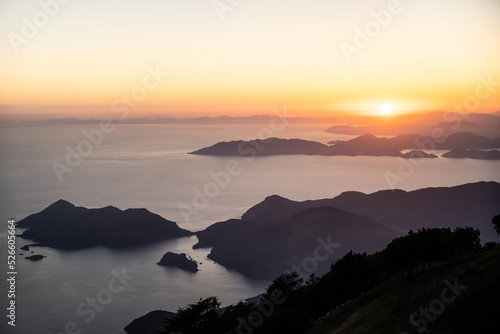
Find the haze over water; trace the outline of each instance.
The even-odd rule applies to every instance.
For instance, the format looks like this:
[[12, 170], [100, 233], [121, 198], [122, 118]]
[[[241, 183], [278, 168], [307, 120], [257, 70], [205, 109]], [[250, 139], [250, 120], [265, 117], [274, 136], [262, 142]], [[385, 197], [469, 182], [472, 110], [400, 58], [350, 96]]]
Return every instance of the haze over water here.
[[[59, 199], [64, 199], [78, 206], [92, 207], [115, 206], [121, 209], [144, 207], [190, 230], [200, 230], [217, 221], [237, 217], [269, 195], [275, 194], [295, 200], [302, 200], [334, 197], [345, 191], [355, 190], [367, 193], [390, 188], [384, 175], [386, 171], [397, 174], [401, 160], [392, 157], [300, 156], [284, 156], [260, 157], [250, 162], [246, 157], [230, 158], [190, 155], [186, 153], [222, 141], [255, 138], [264, 125], [118, 125], [112, 133], [104, 136], [103, 142], [70, 173], [63, 173], [63, 181], [59, 182], [51, 166], [53, 161], [65, 162], [67, 145], [74, 147], [84, 138], [82, 130], [91, 130], [95, 125], [37, 125], [5, 126], [1, 128], [1, 147], [4, 157], [1, 161], [4, 172], [0, 177], [2, 196], [2, 216], [20, 218], [39, 211]], [[498, 161], [438, 158], [425, 160], [405, 182], [397, 183], [396, 188], [411, 190], [434, 186], [449, 186], [478, 181], [500, 181]], [[220, 190], [220, 195], [209, 199], [209, 205], [186, 220], [179, 209], [180, 205], [192, 206], [196, 188], [203, 193], [205, 184], [213, 182], [209, 174], [226, 170], [227, 162], [237, 160], [243, 171], [232, 178], [228, 186]], [[326, 143], [331, 140], [353, 138], [349, 136], [324, 133], [325, 124], [312, 125], [289, 125], [275, 136], [285, 138], [299, 138]]]
[[[295, 200], [335, 197], [344, 191], [353, 190], [371, 192], [389, 188], [384, 175], [386, 171], [397, 173], [400, 160], [390, 157], [370, 157], [278, 156], [258, 158], [250, 162], [245, 158], [224, 158], [190, 155], [186, 153], [222, 140], [245, 139], [256, 136], [265, 125], [120, 125], [110, 134], [105, 136], [102, 143], [73, 172], [64, 174], [63, 182], [59, 182], [51, 166], [53, 160], [64, 162], [66, 144], [74, 147], [84, 138], [81, 131], [95, 125], [54, 125], [26, 124], [22, 125], [2, 126], [0, 143], [3, 154], [0, 184], [2, 191], [1, 211], [3, 221], [13, 217], [18, 220], [41, 210], [61, 198], [78, 206], [91, 207], [115, 206], [121, 209], [144, 207], [190, 230], [200, 230], [216, 222], [237, 217], [269, 195], [276, 194]], [[122, 328], [135, 318], [155, 309], [175, 310], [180, 306], [216, 294], [224, 305], [263, 293], [269, 282], [251, 280], [205, 259], [209, 249], [191, 250], [197, 237], [189, 237], [125, 251], [97, 248], [67, 253], [47, 248], [35, 248], [36, 253], [49, 256], [41, 262], [31, 262], [19, 257], [18, 300], [23, 309], [17, 327], [25, 332], [45, 332], [61, 330], [66, 322], [73, 321], [89, 332], [122, 333]], [[450, 186], [483, 180], [500, 181], [499, 161], [439, 158], [426, 160], [399, 188], [410, 190], [432, 186]], [[136, 277], [124, 292], [113, 296], [115, 300], [88, 325], [84, 318], [76, 313], [76, 308], [89, 297], [95, 296], [110, 280], [112, 270], [123, 270]], [[220, 194], [211, 199], [207, 207], [186, 218], [179, 209], [180, 205], [192, 206], [196, 188], [202, 192], [206, 184], [213, 181], [209, 174], [223, 171], [230, 160], [239, 161], [242, 173], [232, 177], [228, 186], [220, 189]], [[283, 138], [302, 138], [326, 143], [331, 140], [351, 138], [324, 133], [325, 124], [299, 126], [292, 124], [276, 135]], [[202, 264], [197, 275], [155, 265], [166, 251], [187, 253]], [[30, 242], [18, 238], [19, 247]]]

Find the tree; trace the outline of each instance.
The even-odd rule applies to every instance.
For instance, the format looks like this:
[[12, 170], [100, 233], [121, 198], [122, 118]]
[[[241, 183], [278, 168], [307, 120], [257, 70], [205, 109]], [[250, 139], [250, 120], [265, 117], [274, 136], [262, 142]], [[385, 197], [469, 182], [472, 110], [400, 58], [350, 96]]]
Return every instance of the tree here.
[[497, 234], [500, 234], [500, 215], [495, 215], [492, 219], [492, 224], [494, 224], [494, 229], [496, 230]]
[[165, 330], [163, 334], [177, 333], [188, 334], [206, 334], [218, 332], [219, 315], [220, 303], [216, 297], [209, 297], [205, 299], [200, 299], [196, 304], [190, 304], [185, 308], [179, 308], [176, 315], [172, 318], [165, 321]]
[[464, 228], [458, 227], [453, 231], [452, 244], [452, 248], [463, 251], [467, 251], [475, 249], [480, 249], [481, 247], [480, 237], [480, 233], [479, 229], [474, 229], [471, 227], [466, 227]]
[[436, 228], [428, 229], [424, 228], [416, 232], [410, 231], [407, 236], [399, 237], [390, 242], [382, 252], [382, 259], [386, 268], [398, 270], [405, 267], [409, 274], [411, 280], [413, 276], [413, 271], [418, 264], [422, 262], [442, 261], [448, 258], [476, 250], [481, 249], [480, 236], [480, 231], [471, 227], [457, 227], [453, 232], [448, 228]]
[[303, 280], [297, 272], [294, 271], [289, 273], [285, 273], [276, 278], [272, 283], [267, 289], [264, 299], [268, 299], [272, 300], [274, 294], [278, 293], [285, 296], [289, 295], [291, 292], [295, 291], [302, 286]]

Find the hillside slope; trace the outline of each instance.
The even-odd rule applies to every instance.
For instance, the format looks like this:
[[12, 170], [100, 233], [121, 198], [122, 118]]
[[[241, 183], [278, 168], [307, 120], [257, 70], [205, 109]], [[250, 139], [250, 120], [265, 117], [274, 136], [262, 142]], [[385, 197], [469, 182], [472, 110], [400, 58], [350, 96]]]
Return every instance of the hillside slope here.
[[[474, 333], [489, 334], [496, 334], [500, 328], [496, 320], [500, 309], [500, 244], [492, 250], [471, 255], [456, 261], [429, 264], [416, 275], [414, 281], [401, 277], [394, 277], [377, 287], [354, 299], [332, 311], [303, 334], [392, 333], [466, 334]], [[456, 296], [449, 287], [450, 285], [459, 287]], [[413, 314], [413, 325], [410, 319], [410, 314]]]

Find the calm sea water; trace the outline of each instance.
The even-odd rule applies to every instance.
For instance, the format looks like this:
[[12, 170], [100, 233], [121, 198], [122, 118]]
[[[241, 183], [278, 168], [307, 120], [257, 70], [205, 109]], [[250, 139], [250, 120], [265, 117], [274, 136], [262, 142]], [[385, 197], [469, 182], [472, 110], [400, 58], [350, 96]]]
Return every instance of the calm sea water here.
[[[60, 198], [79, 206], [92, 207], [115, 206], [121, 209], [143, 207], [191, 230], [200, 230], [215, 222], [237, 217], [269, 195], [276, 194], [296, 200], [334, 197], [347, 190], [370, 192], [389, 188], [384, 172], [397, 174], [400, 160], [388, 157], [348, 157], [282, 156], [259, 158], [249, 162], [246, 158], [222, 158], [190, 155], [186, 153], [222, 140], [247, 139], [266, 132], [267, 125], [117, 125], [72, 172], [63, 174], [63, 182], [59, 181], [51, 166], [54, 161], [64, 162], [67, 146], [74, 148], [85, 138], [82, 131], [95, 129], [97, 125], [57, 125], [24, 124], [0, 126], [0, 192], [0, 215], [5, 227], [0, 231], [2, 254], [6, 251], [6, 223], [9, 218], [21, 219], [46, 207]], [[15, 329], [6, 326], [6, 320], [0, 324], [1, 333], [63, 333], [65, 324], [73, 320], [84, 333], [123, 333], [122, 328], [135, 318], [155, 309], [175, 310], [180, 306], [195, 302], [201, 297], [218, 296], [225, 305], [262, 293], [270, 282], [248, 279], [205, 259], [209, 250], [191, 250], [197, 238], [191, 237], [126, 251], [113, 251], [101, 248], [72, 252], [35, 248], [35, 253], [48, 256], [42, 261], [33, 263], [18, 257], [17, 296], [18, 313]], [[434, 186], [449, 186], [478, 181], [500, 181], [500, 162], [492, 161], [444, 159], [427, 159], [396, 186], [405, 190]], [[80, 304], [88, 302], [87, 298], [96, 298], [113, 277], [112, 270], [123, 271], [134, 277], [123, 291], [113, 295], [109, 303], [87, 324], [88, 316], [80, 316], [76, 311]], [[290, 125], [273, 135], [284, 138], [299, 138], [327, 142], [334, 139], [348, 139], [350, 136], [337, 136], [323, 132], [327, 124], [302, 126]], [[157, 262], [166, 251], [185, 252], [202, 262], [201, 271], [195, 274], [157, 266]], [[235, 161], [241, 168], [241, 173], [230, 178], [227, 186], [215, 188], [206, 185], [213, 182], [211, 175], [226, 170], [229, 161]], [[191, 214], [185, 215], [179, 207], [192, 207], [198, 191], [202, 193], [211, 189], [202, 209], [190, 210]], [[6, 283], [1, 280], [2, 301], [6, 293]], [[18, 238], [19, 247], [29, 242]]]

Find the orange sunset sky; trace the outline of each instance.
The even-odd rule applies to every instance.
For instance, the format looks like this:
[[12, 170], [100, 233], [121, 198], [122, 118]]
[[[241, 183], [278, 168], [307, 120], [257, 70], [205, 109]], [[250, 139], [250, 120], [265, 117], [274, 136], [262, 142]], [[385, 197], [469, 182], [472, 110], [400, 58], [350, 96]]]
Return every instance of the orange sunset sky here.
[[[0, 115], [5, 118], [94, 117], [113, 116], [112, 105], [134, 90], [139, 94], [149, 68], [158, 68], [169, 74], [157, 85], [147, 81], [152, 88], [134, 107], [131, 117], [159, 114], [179, 117], [263, 114], [284, 106], [297, 115], [326, 117], [342, 113], [369, 114], [388, 112], [410, 112], [452, 110], [452, 106], [475, 94], [481, 78], [493, 82], [489, 91], [482, 89], [480, 103], [474, 112], [500, 111], [500, 0], [426, 0], [356, 1], [306, 0], [271, 1], [267, 0], [210, 0], [82, 1], [32, 0], [26, 1], [0, 1]], [[347, 57], [346, 51], [353, 48], [357, 49]]]

